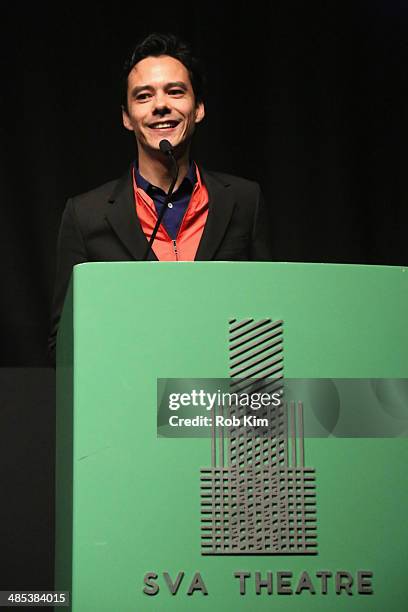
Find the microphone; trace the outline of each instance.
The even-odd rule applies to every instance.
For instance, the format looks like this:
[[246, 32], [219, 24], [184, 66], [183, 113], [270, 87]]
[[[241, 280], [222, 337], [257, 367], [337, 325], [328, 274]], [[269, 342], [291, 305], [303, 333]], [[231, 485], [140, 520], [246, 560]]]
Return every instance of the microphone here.
[[173, 156], [173, 147], [169, 141], [165, 139], [164, 139], [160, 141], [159, 146], [160, 150], [165, 154], [169, 156]]
[[178, 164], [174, 154], [174, 148], [168, 140], [164, 139], [159, 142], [159, 147], [162, 153], [166, 155], [170, 160], [172, 164], [172, 181], [170, 185], [169, 190], [166, 196], [165, 201], [156, 223], [147, 247], [142, 261], [146, 261], [151, 250], [158, 230], [163, 219], [165, 213], [168, 208], [168, 205], [171, 199], [175, 185], [177, 181], [179, 170]]

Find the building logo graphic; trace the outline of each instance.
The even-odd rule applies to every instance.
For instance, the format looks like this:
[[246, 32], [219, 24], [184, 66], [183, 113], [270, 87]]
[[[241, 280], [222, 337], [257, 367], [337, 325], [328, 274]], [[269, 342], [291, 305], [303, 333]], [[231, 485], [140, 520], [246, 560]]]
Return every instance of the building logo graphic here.
[[[201, 468], [201, 549], [203, 555], [312, 555], [317, 553], [315, 482], [315, 469], [305, 466], [303, 422], [303, 406], [301, 402], [285, 404], [284, 397], [279, 406], [262, 407], [253, 426], [230, 426], [226, 429], [213, 427], [211, 441], [211, 468]], [[245, 319], [240, 321], [233, 319], [229, 323], [229, 343], [231, 391], [242, 392], [275, 392], [283, 388], [283, 321]], [[243, 417], [245, 408], [237, 404], [228, 407], [228, 417]], [[212, 423], [217, 413], [222, 416], [226, 408], [219, 406], [212, 409]]]

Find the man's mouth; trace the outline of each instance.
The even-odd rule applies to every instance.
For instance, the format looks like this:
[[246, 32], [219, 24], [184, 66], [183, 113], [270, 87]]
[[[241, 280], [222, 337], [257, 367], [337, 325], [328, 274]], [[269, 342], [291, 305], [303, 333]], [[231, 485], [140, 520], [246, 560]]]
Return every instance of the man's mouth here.
[[163, 130], [172, 129], [176, 127], [179, 123], [180, 122], [176, 121], [171, 120], [169, 121], [156, 122], [149, 125], [151, 129]]

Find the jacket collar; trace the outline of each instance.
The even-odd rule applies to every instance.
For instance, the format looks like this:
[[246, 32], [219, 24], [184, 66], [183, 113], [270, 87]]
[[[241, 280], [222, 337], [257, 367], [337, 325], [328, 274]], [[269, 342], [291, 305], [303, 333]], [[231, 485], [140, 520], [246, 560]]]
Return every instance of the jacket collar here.
[[[199, 165], [200, 175], [209, 193], [209, 214], [197, 252], [195, 261], [207, 261], [213, 259], [217, 249], [227, 229], [235, 204], [234, 198], [228, 181], [213, 173], [207, 171]], [[109, 200], [109, 207], [106, 217], [113, 230], [135, 260], [141, 260], [147, 247], [147, 241], [136, 214], [133, 190], [131, 167], [118, 181]], [[151, 250], [148, 259], [158, 261], [155, 255]]]
[[199, 166], [200, 173], [203, 181], [208, 191], [209, 199], [209, 210], [207, 220], [195, 259], [197, 261], [205, 261], [212, 260], [225, 234], [235, 206], [235, 200], [229, 182], [222, 179], [220, 175], [209, 172]]
[[[138, 218], [136, 212], [133, 188], [131, 166], [127, 172], [119, 179], [112, 194], [109, 199], [109, 208], [106, 217], [113, 230], [135, 260], [142, 260], [147, 247], [148, 242], [143, 232]], [[148, 260], [157, 260], [153, 251], [150, 251]]]

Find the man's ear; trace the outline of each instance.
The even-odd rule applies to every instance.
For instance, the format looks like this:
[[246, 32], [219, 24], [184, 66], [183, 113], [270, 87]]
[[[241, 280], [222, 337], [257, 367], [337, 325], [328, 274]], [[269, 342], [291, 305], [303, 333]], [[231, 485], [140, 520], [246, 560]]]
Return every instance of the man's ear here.
[[125, 108], [122, 105], [122, 121], [125, 128], [131, 131], [133, 131], [133, 128], [128, 114]]
[[201, 102], [197, 104], [195, 112], [195, 123], [199, 123], [200, 122], [204, 119], [205, 115], [205, 109], [204, 104], [205, 103]]

